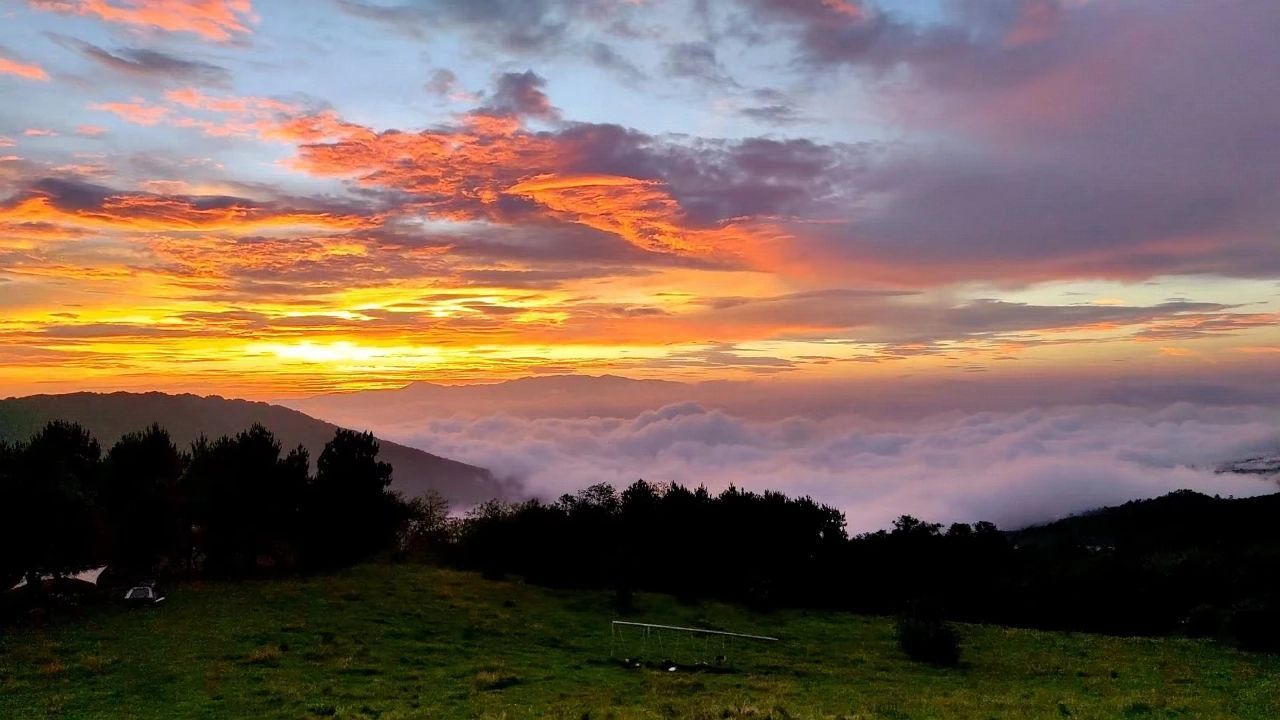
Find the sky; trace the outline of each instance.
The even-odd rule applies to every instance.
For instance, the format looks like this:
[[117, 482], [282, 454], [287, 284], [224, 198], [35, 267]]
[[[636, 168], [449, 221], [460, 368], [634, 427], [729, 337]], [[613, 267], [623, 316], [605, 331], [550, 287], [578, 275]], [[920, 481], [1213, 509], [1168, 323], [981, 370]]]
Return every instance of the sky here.
[[0, 396], [81, 390], [170, 390], [266, 399], [399, 386], [416, 381], [463, 384], [550, 373], [604, 374], [686, 381], [745, 380], [806, 384], [995, 378], [1023, 382], [1140, 377], [1185, 382], [1273, 377], [1280, 355], [1280, 4], [1272, 0], [319, 0], [3, 0], [0, 20]]

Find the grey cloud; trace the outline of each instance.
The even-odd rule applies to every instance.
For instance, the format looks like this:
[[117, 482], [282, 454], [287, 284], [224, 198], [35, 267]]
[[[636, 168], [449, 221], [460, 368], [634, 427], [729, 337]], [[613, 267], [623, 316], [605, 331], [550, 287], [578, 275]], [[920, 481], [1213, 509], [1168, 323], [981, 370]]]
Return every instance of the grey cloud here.
[[629, 27], [623, 16], [627, 9], [624, 5], [604, 0], [412, 0], [392, 5], [383, 5], [361, 0], [338, 0], [338, 6], [348, 14], [384, 24], [398, 31], [418, 37], [428, 37], [427, 30], [433, 28], [450, 28], [465, 31], [477, 42], [515, 54], [539, 54], [560, 50], [576, 38], [575, 27], [585, 23], [606, 32], [626, 33]]
[[[1132, 328], [1135, 338], [1144, 338], [1149, 323], [1159, 328], [1168, 322], [1170, 333], [1180, 326], [1185, 334], [1198, 326], [1220, 333], [1236, 332], [1256, 326], [1262, 319], [1255, 314], [1235, 312], [1236, 307], [1214, 303], [1175, 302], [1146, 306], [1076, 305], [1035, 305], [982, 298], [957, 305], [924, 294], [897, 290], [857, 289], [832, 289], [762, 298], [725, 297], [705, 299], [706, 312], [686, 318], [691, 323], [705, 322], [708, 327], [754, 326], [764, 328], [793, 328], [783, 336], [789, 339], [832, 340], [886, 345], [888, 355], [936, 351], [928, 346], [937, 343], [994, 339], [1017, 342], [1021, 334], [1036, 331], [1059, 330], [1103, 324]], [[1024, 340], [1031, 345], [1045, 340]], [[911, 350], [907, 345], [926, 345]]]
[[736, 85], [717, 58], [715, 49], [711, 44], [703, 42], [683, 42], [668, 46], [662, 66], [664, 73], [671, 77], [691, 79], [714, 85]]
[[784, 126], [793, 125], [805, 120], [794, 107], [787, 105], [775, 104], [770, 105], [746, 107], [740, 110], [740, 114], [753, 120], [776, 126]]
[[457, 77], [455, 73], [445, 68], [438, 68], [433, 70], [424, 88], [430, 93], [439, 96], [446, 96], [455, 91], [457, 87]]
[[587, 54], [597, 66], [613, 72], [626, 82], [633, 84], [638, 84], [646, 79], [646, 75], [631, 61], [619, 53], [611, 46], [602, 42], [597, 41], [587, 44]]
[[546, 85], [546, 80], [529, 69], [522, 73], [507, 72], [497, 76], [494, 81], [494, 88], [482, 109], [486, 112], [536, 118], [547, 120], [558, 120], [560, 116], [559, 110], [552, 106], [550, 100], [543, 89]]
[[230, 73], [226, 68], [205, 62], [186, 59], [148, 48], [122, 48], [113, 53], [91, 43], [64, 36], [54, 36], [57, 42], [73, 49], [102, 66], [115, 72], [143, 79], [192, 83], [209, 86], [226, 87], [230, 85]]

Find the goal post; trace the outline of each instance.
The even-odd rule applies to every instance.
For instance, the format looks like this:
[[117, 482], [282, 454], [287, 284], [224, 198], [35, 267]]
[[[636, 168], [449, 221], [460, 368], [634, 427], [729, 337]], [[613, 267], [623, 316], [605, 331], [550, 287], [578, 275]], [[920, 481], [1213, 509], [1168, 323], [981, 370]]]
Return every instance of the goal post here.
[[779, 642], [779, 637], [673, 625], [616, 620], [611, 622], [610, 657], [619, 660], [628, 667], [656, 666], [671, 672], [681, 667], [692, 669], [728, 668], [735, 649], [747, 644], [770, 644]]

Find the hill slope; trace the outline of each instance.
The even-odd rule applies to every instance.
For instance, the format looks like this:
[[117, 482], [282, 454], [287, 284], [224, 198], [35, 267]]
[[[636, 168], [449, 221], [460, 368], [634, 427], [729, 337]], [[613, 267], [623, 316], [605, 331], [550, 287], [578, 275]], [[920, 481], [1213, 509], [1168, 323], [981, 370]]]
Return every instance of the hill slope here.
[[1189, 490], [1181, 490], [1157, 498], [1132, 501], [1012, 532], [1012, 537], [1020, 544], [1105, 547], [1142, 552], [1157, 550], [1179, 550], [1199, 546], [1225, 547], [1233, 546], [1241, 550], [1256, 550], [1263, 546], [1280, 544], [1280, 535], [1273, 521], [1280, 513], [1280, 493], [1244, 498], [1226, 498], [1207, 495]]
[[[0, 717], [155, 718], [531, 718], [961, 718], [1276, 718], [1280, 712], [1275, 686], [1280, 657], [1237, 653], [1207, 641], [1135, 639], [964, 626], [964, 667], [944, 670], [908, 662], [894, 643], [892, 619], [823, 612], [781, 611], [763, 615], [716, 603], [690, 605], [649, 593], [638, 595], [635, 620], [765, 634], [783, 638], [777, 645], [736, 643], [725, 649], [737, 671], [723, 674], [627, 669], [610, 659], [611, 592], [554, 591], [413, 564], [360, 566], [337, 575], [263, 582], [207, 583], [170, 588], [167, 603], [151, 611], [93, 611], [94, 618], [0, 636]], [[651, 652], [679, 660], [706, 652], [702, 643], [675, 642], [675, 635]]]
[[[259, 402], [190, 395], [116, 393], [81, 393], [32, 396], [0, 400], [0, 439], [25, 440], [50, 420], [63, 419], [81, 423], [97, 437], [106, 449], [122, 435], [157, 422], [166, 428], [181, 448], [202, 434], [211, 437], [234, 434], [257, 422], [272, 430], [285, 449], [303, 445], [310, 451], [313, 462], [338, 427], [288, 408]], [[395, 467], [393, 488], [411, 497], [435, 488], [455, 503], [466, 505], [509, 494], [508, 489], [487, 470], [383, 440], [380, 457]]]

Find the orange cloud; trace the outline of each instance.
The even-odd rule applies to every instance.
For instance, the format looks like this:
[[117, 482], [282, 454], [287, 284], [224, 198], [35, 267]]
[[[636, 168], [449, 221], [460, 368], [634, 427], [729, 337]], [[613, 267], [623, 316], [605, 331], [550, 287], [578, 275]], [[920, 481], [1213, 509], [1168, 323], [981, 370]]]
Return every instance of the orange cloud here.
[[683, 211], [661, 182], [614, 176], [564, 176], [549, 174], [532, 177], [508, 188], [503, 192], [532, 199], [560, 218], [616, 235], [641, 248], [655, 252], [696, 255], [700, 254], [737, 255], [749, 250], [758, 249], [780, 231], [752, 227], [746, 224], [728, 224], [712, 228], [691, 228], [683, 219]]
[[94, 16], [108, 22], [173, 32], [190, 32], [214, 41], [225, 42], [235, 35], [250, 33], [247, 23], [256, 21], [250, 0], [30, 0], [30, 5], [38, 9], [66, 14]]
[[462, 218], [482, 215], [482, 206], [493, 203], [503, 190], [540, 168], [552, 169], [563, 165], [570, 150], [551, 136], [525, 132], [517, 119], [482, 116], [470, 117], [462, 127], [413, 133], [393, 131], [377, 133], [368, 128], [346, 122], [330, 112], [316, 116], [292, 119], [273, 130], [274, 137], [302, 140], [294, 167], [315, 175], [354, 176], [363, 184], [391, 187], [429, 197], [441, 214]]
[[333, 113], [294, 118], [271, 131], [274, 138], [301, 141], [294, 167], [315, 175], [352, 176], [361, 184], [389, 187], [417, 194], [437, 217], [456, 220], [483, 220], [508, 223], [531, 218], [512, 215], [499, 200], [505, 198], [530, 200], [529, 210], [549, 221], [581, 225], [612, 234], [641, 249], [657, 253], [711, 257], [726, 261], [773, 255], [769, 248], [786, 234], [778, 227], [760, 220], [737, 220], [701, 228], [689, 222], [683, 209], [662, 181], [604, 174], [584, 175], [564, 171], [583, 160], [583, 149], [555, 134], [530, 132], [515, 118], [477, 112], [466, 116], [458, 127], [409, 133], [394, 131], [377, 133], [368, 128], [346, 122]]
[[62, 207], [50, 195], [38, 193], [0, 207], [0, 224], [42, 223], [94, 230], [126, 230], [156, 232], [216, 231], [241, 234], [277, 228], [317, 227], [351, 229], [366, 226], [377, 221], [359, 216], [288, 210], [276, 210], [233, 199], [172, 197], [135, 193], [106, 196], [96, 207]]
[[49, 77], [45, 70], [38, 65], [31, 63], [26, 63], [2, 56], [0, 56], [0, 74], [7, 74], [31, 80], [40, 81], [48, 81]]
[[376, 134], [367, 128], [343, 121], [334, 111], [324, 111], [319, 113], [295, 116], [282, 121], [266, 133], [268, 138], [287, 142], [308, 143], [317, 143], [327, 140], [339, 139], [352, 140], [362, 138], [376, 138]]
[[223, 113], [291, 113], [300, 110], [297, 106], [270, 98], [249, 96], [216, 98], [205, 94], [194, 88], [181, 88], [165, 92], [166, 99], [181, 105], [195, 109], [200, 109]]
[[860, 4], [855, 3], [848, 0], [820, 0], [820, 4], [829, 10], [852, 21], [862, 21], [866, 19], [868, 11]]

